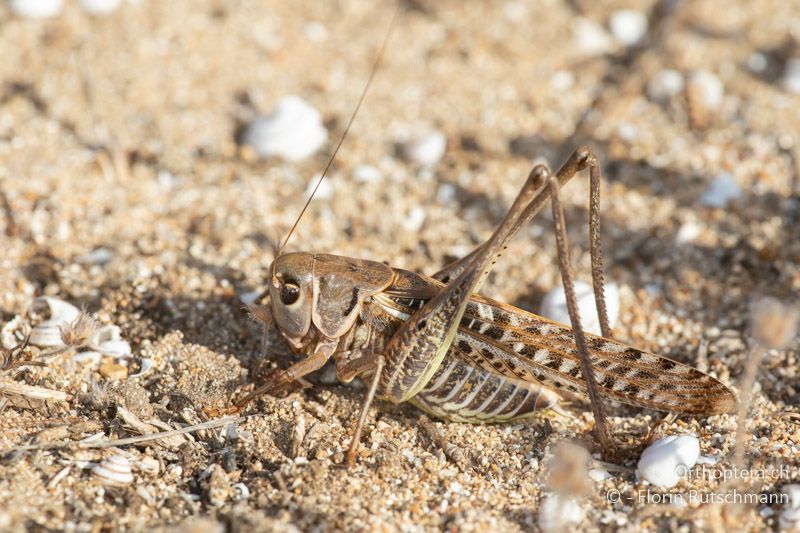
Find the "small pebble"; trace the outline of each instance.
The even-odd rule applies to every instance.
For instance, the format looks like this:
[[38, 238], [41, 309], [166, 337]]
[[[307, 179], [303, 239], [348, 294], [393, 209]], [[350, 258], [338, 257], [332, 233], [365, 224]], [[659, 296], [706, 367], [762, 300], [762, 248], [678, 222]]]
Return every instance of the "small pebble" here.
[[80, 6], [88, 13], [92, 15], [103, 15], [108, 14], [116, 10], [119, 6], [121, 2], [120, 0], [79, 0]]
[[682, 435], [680, 436], [669, 436], [658, 440], [644, 450], [637, 464], [637, 471], [642, 478], [654, 485], [665, 488], [670, 488], [676, 485], [680, 479], [690, 471], [697, 462], [700, 455], [699, 439], [692, 435]]
[[542, 500], [539, 507], [537, 520], [539, 528], [545, 532], [555, 532], [568, 531], [572, 529], [583, 520], [583, 511], [579, 503], [573, 499], [557, 494], [548, 494]]
[[16, 15], [27, 18], [35, 19], [53, 17], [57, 15], [61, 12], [63, 5], [63, 0], [9, 0], [9, 5], [11, 9]]
[[610, 36], [603, 27], [591, 20], [583, 17], [579, 17], [572, 23], [573, 31], [573, 40], [575, 45], [581, 52], [591, 56], [604, 54], [610, 51], [612, 47], [612, 40]]
[[700, 196], [699, 201], [702, 205], [718, 208], [726, 208], [730, 202], [739, 198], [743, 194], [741, 189], [730, 173], [721, 173], [714, 177], [709, 186]]
[[705, 128], [712, 123], [723, 102], [725, 91], [722, 81], [714, 74], [701, 69], [690, 76], [686, 86], [686, 96], [691, 124], [693, 128]]
[[316, 187], [315, 199], [320, 200], [328, 200], [332, 198], [334, 193], [334, 187], [329, 177], [326, 177], [323, 181], [319, 183], [319, 187], [317, 189], [317, 185], [320, 175], [315, 175], [309, 182], [306, 188], [305, 193], [306, 197], [310, 196]]
[[322, 42], [326, 40], [329, 34], [327, 28], [322, 23], [314, 21], [316, 22], [310, 22], [304, 25], [302, 31], [307, 39], [313, 42]]
[[425, 167], [433, 166], [440, 161], [446, 151], [447, 139], [443, 133], [438, 131], [433, 131], [416, 139], [403, 144], [402, 151], [404, 158], [412, 162]]
[[355, 167], [352, 174], [354, 180], [359, 183], [375, 183], [381, 181], [382, 177], [383, 177], [380, 171], [376, 167], [369, 165], [363, 164]]
[[101, 266], [111, 261], [114, 257], [114, 252], [107, 248], [101, 247], [92, 251], [77, 258], [80, 263], [97, 265]]
[[609, 21], [609, 25], [612, 33], [618, 42], [626, 46], [636, 45], [646, 34], [648, 27], [648, 20], [646, 15], [640, 11], [630, 10], [619, 10], [612, 13]]
[[715, 110], [719, 109], [722, 103], [725, 91], [722, 81], [714, 74], [708, 71], [701, 70], [693, 73], [689, 81], [692, 86], [698, 90], [703, 103], [708, 109]]
[[665, 100], [681, 92], [684, 88], [684, 79], [681, 73], [672, 69], [665, 69], [661, 71], [648, 83], [647, 90], [648, 95], [651, 99], [660, 101]]
[[[574, 283], [581, 323], [585, 331], [591, 333], [601, 335], [600, 327], [592, 285], [576, 279]], [[570, 319], [566, 303], [566, 296], [561, 284], [547, 293], [543, 300], [541, 308], [541, 315], [552, 320], [570, 326]], [[612, 283], [605, 283], [605, 295], [609, 324], [612, 329], [618, 319], [620, 305], [618, 285]]]
[[794, 94], [800, 94], [800, 58], [791, 58], [786, 63], [782, 81], [783, 87], [788, 91]]
[[757, 74], [763, 73], [765, 71], [769, 64], [768, 58], [764, 54], [757, 52], [755, 52], [748, 57], [747, 62], [747, 66], [750, 71]]
[[695, 221], [690, 220], [681, 225], [675, 237], [675, 242], [678, 244], [684, 244], [691, 243], [700, 236], [705, 228], [703, 225]]
[[558, 93], [564, 92], [570, 89], [574, 86], [575, 80], [574, 76], [570, 71], [564, 70], [554, 72], [550, 79], [550, 89]]
[[322, 122], [321, 114], [312, 106], [304, 100], [296, 96], [287, 96], [280, 99], [272, 112], [268, 115], [256, 118], [246, 129], [243, 136], [244, 143], [252, 147], [260, 157], [265, 158], [278, 156], [291, 161], [304, 159], [315, 152], [323, 145], [327, 138], [327, 131]]
[[611, 474], [606, 470], [602, 468], [594, 468], [589, 470], [588, 474], [591, 479], [597, 482], [601, 482], [607, 479], [611, 478]]
[[415, 206], [410, 209], [408, 214], [403, 221], [403, 226], [406, 231], [413, 233], [418, 232], [422, 228], [427, 216], [427, 212], [425, 208], [421, 206]]
[[104, 377], [111, 380], [120, 380], [125, 379], [128, 375], [128, 368], [115, 362], [111, 361], [101, 365], [99, 369], [100, 374]]

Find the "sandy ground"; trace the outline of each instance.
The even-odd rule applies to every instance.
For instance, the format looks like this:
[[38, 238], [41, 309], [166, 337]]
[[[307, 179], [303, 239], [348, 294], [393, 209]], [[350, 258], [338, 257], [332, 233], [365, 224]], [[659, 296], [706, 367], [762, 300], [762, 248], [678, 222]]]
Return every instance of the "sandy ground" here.
[[[288, 247], [369, 258], [428, 273], [483, 241], [504, 215], [534, 160], [556, 166], [579, 144], [590, 144], [604, 165], [603, 232], [608, 278], [620, 285], [622, 311], [615, 334], [633, 345], [690, 363], [736, 387], [751, 351], [749, 306], [763, 294], [800, 302], [800, 166], [800, 97], [781, 84], [786, 62], [800, 55], [800, 9], [790, 1], [762, 0], [719, 6], [718, 2], [447, 2], [403, 1], [403, 17], [363, 108], [330, 174], [325, 192], [312, 205]], [[120, 405], [143, 420], [159, 420], [171, 427], [200, 422], [203, 406], [223, 407], [251, 382], [247, 372], [263, 361], [259, 328], [244, 312], [241, 296], [261, 290], [275, 241], [284, 236], [350, 115], [393, 14], [391, 2], [151, 1], [126, 2], [110, 16], [90, 17], [69, 0], [60, 16], [38, 21], [15, 17], [3, 2], [0, 9], [0, 188], [7, 201], [0, 240], [0, 309], [3, 321], [30, 317], [34, 297], [49, 294], [85, 308], [103, 324], [116, 324], [132, 347], [131, 374], [148, 358], [155, 366], [141, 378], [116, 379], [97, 364], [73, 362], [68, 355], [3, 379], [67, 392], [67, 403], [6, 396], [0, 420], [0, 448], [137, 435], [121, 415]], [[123, 447], [134, 463], [135, 482], [118, 488], [104, 486], [89, 469], [113, 451], [66, 449], [6, 453], [0, 466], [0, 530], [134, 531], [361, 530], [527, 531], [535, 528], [551, 453], [558, 441], [587, 437], [592, 417], [578, 405], [569, 417], [542, 416], [526, 424], [486, 426], [430, 422], [411, 406], [373, 405], [357, 469], [343, 468], [343, 458], [364, 388], [338, 385], [325, 368], [311, 389], [254, 403], [234, 433], [222, 427], [174, 441]], [[674, 505], [636, 500], [644, 484], [633, 475], [639, 445], [660, 414], [616, 406], [613, 419], [617, 439], [634, 446], [608, 480], [590, 483], [582, 526], [590, 530], [777, 528], [781, 505]], [[746, 492], [772, 494], [799, 478], [798, 353], [796, 339], [790, 350], [768, 352], [756, 387], [747, 451], [752, 468], [786, 467], [784, 475], [747, 484]], [[300, 95], [321, 111], [330, 139], [318, 154], [297, 163], [259, 159], [236, 142], [243, 126], [286, 94]], [[559, 281], [550, 221], [545, 214], [519, 235], [483, 289], [489, 295], [532, 311]], [[648, 14], [650, 27], [642, 44], [625, 48], [611, 39], [605, 51], [579, 45], [587, 20], [607, 32], [610, 14], [624, 7]], [[659, 434], [696, 433], [704, 454], [730, 462], [736, 417], [725, 415], [702, 419], [680, 418]], [[586, 180], [580, 177], [563, 189], [577, 277], [588, 280]], [[447, 153], [437, 165], [423, 170], [397, 156], [397, 141], [435, 128], [447, 135]], [[699, 199], [715, 177], [726, 171], [744, 192], [724, 209], [702, 205]], [[692, 81], [702, 70], [721, 82], [724, 92], [718, 106]], [[275, 335], [267, 336], [266, 364], [286, 367], [292, 359]], [[669, 68], [688, 81], [683, 90], [659, 97], [658, 76]], [[725, 493], [721, 483], [687, 478], [673, 492]], [[359, 164], [372, 166], [373, 179], [360, 179]], [[623, 502], [608, 502], [609, 490], [620, 490]]]

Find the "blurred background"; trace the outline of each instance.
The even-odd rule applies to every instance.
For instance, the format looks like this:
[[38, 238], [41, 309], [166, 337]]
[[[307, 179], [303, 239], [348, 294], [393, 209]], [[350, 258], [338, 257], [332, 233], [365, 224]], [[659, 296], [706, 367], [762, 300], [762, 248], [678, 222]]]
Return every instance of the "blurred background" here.
[[[618, 336], [633, 344], [698, 366], [728, 381], [741, 373], [751, 303], [762, 294], [800, 302], [800, 5], [778, 0], [738, 1], [520, 1], [400, 0], [400, 19], [358, 118], [328, 176], [287, 248], [368, 258], [427, 273], [470, 251], [496, 228], [534, 162], [557, 168], [575, 148], [586, 143], [597, 153], [604, 170], [602, 209], [607, 278], [618, 287]], [[171, 387], [221, 403], [232, 392], [210, 393], [240, 376], [259, 358], [259, 330], [241, 310], [263, 287], [264, 272], [337, 143], [367, 79], [396, 7], [392, 1], [54, 0], [3, 0], [0, 4], [0, 250], [0, 309], [4, 321], [27, 312], [38, 295], [57, 296], [119, 325], [135, 356], [152, 349], [159, 373], [146, 387], [154, 400]], [[486, 294], [536, 312], [545, 294], [559, 284], [550, 216], [545, 212], [515, 239], [484, 289]], [[587, 238], [587, 178], [581, 175], [562, 189], [577, 278], [590, 280]], [[797, 407], [797, 349], [768, 359], [764, 401]], [[158, 350], [178, 354], [196, 345], [217, 357], [212, 381], [182, 381], [181, 372], [195, 373], [194, 363], [167, 363]], [[89, 367], [62, 379], [75, 390], [108, 378]], [[498, 517], [503, 503], [484, 514]], [[342, 400], [357, 410], [358, 398]], [[183, 503], [175, 513], [193, 514]]]

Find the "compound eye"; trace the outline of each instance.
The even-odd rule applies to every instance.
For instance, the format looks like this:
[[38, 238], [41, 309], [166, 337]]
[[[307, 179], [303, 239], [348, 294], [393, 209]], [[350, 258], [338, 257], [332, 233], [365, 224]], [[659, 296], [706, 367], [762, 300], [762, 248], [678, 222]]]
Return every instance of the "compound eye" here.
[[282, 288], [280, 294], [280, 299], [283, 304], [288, 306], [294, 303], [298, 300], [300, 292], [298, 284], [290, 283], [285, 283]]

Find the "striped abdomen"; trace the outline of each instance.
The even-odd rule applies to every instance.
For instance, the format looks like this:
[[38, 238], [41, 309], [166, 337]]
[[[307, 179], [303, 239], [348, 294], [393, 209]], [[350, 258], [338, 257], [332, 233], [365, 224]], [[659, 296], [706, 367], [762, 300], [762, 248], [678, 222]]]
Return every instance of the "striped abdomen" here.
[[500, 376], [469, 364], [449, 354], [427, 385], [409, 401], [424, 411], [438, 418], [459, 422], [483, 423], [512, 421], [532, 415], [537, 411], [551, 406], [558, 401], [558, 396], [544, 387]]

